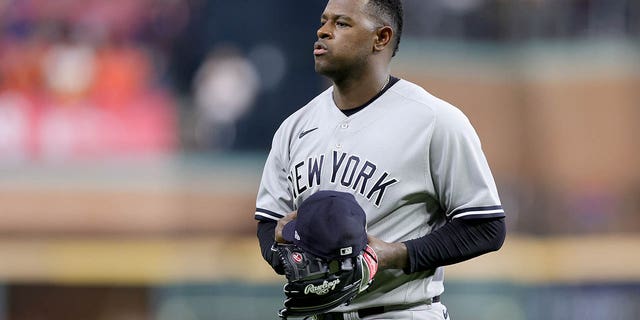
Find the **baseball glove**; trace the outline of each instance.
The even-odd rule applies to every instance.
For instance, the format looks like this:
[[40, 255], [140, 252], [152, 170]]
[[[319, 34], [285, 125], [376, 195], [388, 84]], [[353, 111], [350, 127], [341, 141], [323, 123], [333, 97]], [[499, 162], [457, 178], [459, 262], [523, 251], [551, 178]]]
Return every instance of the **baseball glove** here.
[[377, 271], [377, 256], [371, 247], [367, 245], [364, 251], [355, 257], [329, 261], [313, 255], [292, 244], [275, 244], [274, 248], [283, 264], [287, 281], [283, 288], [286, 298], [284, 302], [284, 307], [277, 313], [281, 318], [309, 316], [326, 312], [341, 305], [349, 303], [359, 293], [365, 290], [370, 286]]

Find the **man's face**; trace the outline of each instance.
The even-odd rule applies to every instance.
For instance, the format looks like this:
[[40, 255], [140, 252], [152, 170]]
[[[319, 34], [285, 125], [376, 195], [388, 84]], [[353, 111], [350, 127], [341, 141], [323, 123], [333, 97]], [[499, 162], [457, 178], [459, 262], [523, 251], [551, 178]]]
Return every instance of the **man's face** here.
[[319, 73], [331, 77], [339, 77], [346, 73], [357, 69], [367, 63], [369, 56], [373, 54], [373, 47], [376, 36], [376, 29], [378, 25], [375, 21], [367, 12], [367, 0], [329, 0], [327, 5], [321, 17], [321, 24], [317, 32], [318, 40], [314, 46], [315, 70]]

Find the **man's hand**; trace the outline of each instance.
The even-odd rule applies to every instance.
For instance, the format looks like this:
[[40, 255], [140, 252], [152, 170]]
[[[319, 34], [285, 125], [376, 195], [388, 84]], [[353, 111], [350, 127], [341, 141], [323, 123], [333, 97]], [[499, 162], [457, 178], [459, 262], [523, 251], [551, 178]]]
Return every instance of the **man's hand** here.
[[286, 242], [282, 235], [282, 231], [285, 225], [289, 222], [297, 218], [297, 211], [293, 211], [288, 214], [282, 218], [278, 220], [275, 230], [275, 241], [278, 243], [286, 243]]
[[408, 258], [406, 245], [403, 243], [388, 243], [368, 234], [368, 244], [373, 248], [377, 255], [378, 259], [378, 267], [381, 269], [403, 269], [407, 267], [408, 263]]

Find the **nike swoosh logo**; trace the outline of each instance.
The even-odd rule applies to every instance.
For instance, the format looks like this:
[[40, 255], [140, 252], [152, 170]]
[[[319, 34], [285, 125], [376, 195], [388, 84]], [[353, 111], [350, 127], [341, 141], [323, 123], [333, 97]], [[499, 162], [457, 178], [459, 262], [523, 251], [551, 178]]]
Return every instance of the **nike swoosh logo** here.
[[309, 133], [314, 131], [318, 129], [318, 127], [316, 127], [311, 129], [303, 131], [299, 134], [299, 139], [303, 138], [303, 137]]

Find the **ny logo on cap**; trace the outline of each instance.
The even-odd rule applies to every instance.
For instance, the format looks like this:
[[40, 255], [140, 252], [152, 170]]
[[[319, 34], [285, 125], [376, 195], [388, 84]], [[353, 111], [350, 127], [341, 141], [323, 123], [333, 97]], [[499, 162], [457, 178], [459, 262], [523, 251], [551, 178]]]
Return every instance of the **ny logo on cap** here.
[[341, 248], [340, 250], [340, 254], [341, 256], [348, 255], [352, 254], [352, 248], [351, 246], [349, 247]]

